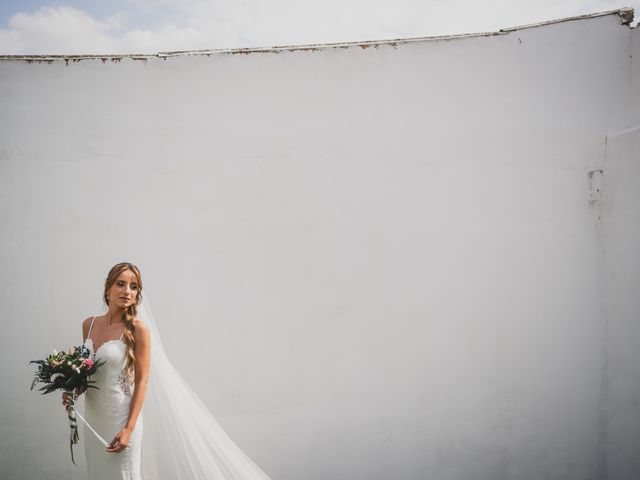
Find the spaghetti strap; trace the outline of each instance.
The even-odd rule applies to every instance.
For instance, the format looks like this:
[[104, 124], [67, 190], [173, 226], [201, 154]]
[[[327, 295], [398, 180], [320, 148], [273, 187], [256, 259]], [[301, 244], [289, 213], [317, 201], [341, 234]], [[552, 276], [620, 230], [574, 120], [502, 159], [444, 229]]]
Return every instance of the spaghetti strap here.
[[124, 336], [125, 331], [123, 329], [123, 331], [119, 339], [121, 341], [123, 336]]
[[89, 331], [87, 335], [87, 338], [84, 340], [82, 345], [84, 346], [87, 340], [91, 338], [90, 337], [93, 325], [96, 317], [94, 316], [91, 323]]
[[93, 325], [95, 321], [95, 319], [96, 317], [94, 316], [91, 323], [89, 331], [87, 337], [87, 339], [90, 339], [90, 337]]

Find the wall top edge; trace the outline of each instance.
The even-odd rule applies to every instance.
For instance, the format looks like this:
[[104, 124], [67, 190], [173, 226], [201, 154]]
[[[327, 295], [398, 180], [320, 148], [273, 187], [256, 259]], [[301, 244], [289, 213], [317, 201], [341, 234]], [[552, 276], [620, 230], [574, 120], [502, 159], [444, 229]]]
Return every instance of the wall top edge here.
[[362, 48], [375, 47], [383, 45], [395, 47], [400, 44], [434, 41], [450, 40], [501, 35], [520, 30], [567, 22], [591, 19], [604, 16], [615, 15], [620, 17], [621, 25], [630, 26], [634, 18], [634, 9], [629, 7], [623, 7], [618, 9], [583, 15], [552, 20], [536, 23], [501, 29], [497, 31], [448, 35], [376, 40], [315, 44], [224, 49], [187, 50], [159, 52], [152, 54], [72, 54], [66, 55], [60, 54], [40, 55], [0, 55], [0, 61], [52, 62], [56, 60], [73, 61], [87, 60], [118, 61], [122, 59], [142, 60], [159, 59], [180, 56], [209, 56], [215, 54], [241, 54], [264, 53], [277, 53], [291, 51], [316, 51], [329, 49], [358, 47]]

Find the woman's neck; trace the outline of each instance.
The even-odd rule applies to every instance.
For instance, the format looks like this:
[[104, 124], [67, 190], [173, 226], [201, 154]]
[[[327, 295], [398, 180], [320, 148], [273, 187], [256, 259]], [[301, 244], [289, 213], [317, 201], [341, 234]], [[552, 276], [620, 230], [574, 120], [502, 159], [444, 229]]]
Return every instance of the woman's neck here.
[[123, 323], [122, 317], [124, 312], [123, 308], [113, 306], [109, 306], [106, 316], [108, 324], [119, 323]]

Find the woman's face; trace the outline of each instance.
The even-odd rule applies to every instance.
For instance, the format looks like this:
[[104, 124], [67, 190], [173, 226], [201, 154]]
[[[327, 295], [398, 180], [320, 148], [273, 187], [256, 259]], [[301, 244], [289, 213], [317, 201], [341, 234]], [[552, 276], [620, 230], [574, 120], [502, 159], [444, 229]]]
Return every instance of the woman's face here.
[[109, 288], [108, 292], [109, 304], [123, 308], [125, 308], [135, 303], [138, 295], [139, 287], [136, 276], [131, 270], [126, 270], [120, 273], [113, 285]]

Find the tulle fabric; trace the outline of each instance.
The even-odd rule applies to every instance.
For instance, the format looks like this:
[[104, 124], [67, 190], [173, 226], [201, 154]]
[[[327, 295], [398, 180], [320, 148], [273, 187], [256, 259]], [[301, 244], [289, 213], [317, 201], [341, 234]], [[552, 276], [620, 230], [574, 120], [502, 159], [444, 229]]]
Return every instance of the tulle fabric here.
[[148, 325], [151, 335], [151, 364], [149, 381], [142, 410], [144, 433], [142, 440], [142, 459], [141, 472], [143, 480], [172, 480], [179, 479], [208, 480], [271, 480], [268, 476], [230, 439], [207, 408], [188, 384], [173, 366], [167, 357], [145, 292], [137, 316]]

